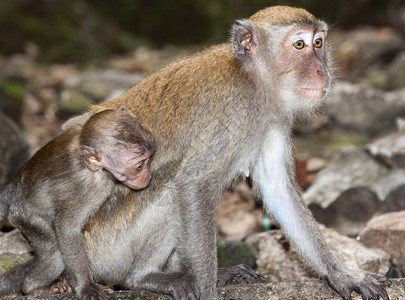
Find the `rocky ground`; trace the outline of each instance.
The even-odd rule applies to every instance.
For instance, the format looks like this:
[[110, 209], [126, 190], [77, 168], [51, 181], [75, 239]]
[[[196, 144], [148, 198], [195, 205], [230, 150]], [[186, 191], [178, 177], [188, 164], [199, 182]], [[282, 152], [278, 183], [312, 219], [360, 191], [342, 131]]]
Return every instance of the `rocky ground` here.
[[[405, 278], [405, 41], [391, 29], [363, 28], [347, 32], [335, 32], [331, 34], [338, 71], [338, 79], [322, 113], [310, 121], [297, 124], [294, 138], [297, 162], [297, 180], [304, 191], [303, 196], [318, 221], [325, 226], [322, 230], [332, 249], [350, 266], [398, 278]], [[88, 105], [112, 98], [169, 61], [189, 52], [173, 48], [157, 51], [140, 48], [127, 56], [115, 57], [98, 66], [58, 65], [44, 65], [35, 60], [35, 51], [0, 58], [0, 191], [19, 168], [35, 151], [60, 132], [60, 124], [66, 119], [87, 109]], [[218, 243], [219, 263], [223, 266], [246, 263], [266, 277], [267, 283], [250, 287], [231, 286], [219, 290], [219, 299], [338, 299], [330, 289], [302, 264], [294, 250], [283, 237], [275, 221], [264, 216], [260, 203], [256, 201], [248, 183], [240, 183], [234, 189], [227, 192], [219, 204], [218, 234], [221, 239]], [[0, 233], [0, 272], [30, 257], [30, 248], [18, 232], [6, 224]], [[116, 293], [115, 299], [167, 299], [142, 291]], [[389, 290], [391, 299], [405, 299], [405, 279], [397, 279]], [[72, 299], [62, 297], [46, 297], [37, 299]]]
[[[341, 299], [327, 285], [324, 281], [314, 280], [309, 280], [305, 281], [283, 282], [256, 284], [247, 286], [233, 285], [228, 286], [218, 289], [218, 300], [233, 300], [237, 299], [244, 300], [298, 300], [309, 299], [326, 300], [337, 300]], [[173, 298], [171, 296], [163, 295], [159, 295], [151, 292], [139, 290], [133, 291], [123, 291], [117, 292], [109, 298], [112, 300], [122, 300], [126, 299], [137, 300], [168, 300]], [[395, 279], [388, 291], [390, 299], [404, 299], [405, 279]], [[20, 297], [14, 299], [18, 300], [29, 300], [34, 299], [49, 300], [78, 299], [74, 294], [67, 294], [65, 295], [38, 296]], [[352, 300], [361, 300], [361, 297], [353, 293]]]

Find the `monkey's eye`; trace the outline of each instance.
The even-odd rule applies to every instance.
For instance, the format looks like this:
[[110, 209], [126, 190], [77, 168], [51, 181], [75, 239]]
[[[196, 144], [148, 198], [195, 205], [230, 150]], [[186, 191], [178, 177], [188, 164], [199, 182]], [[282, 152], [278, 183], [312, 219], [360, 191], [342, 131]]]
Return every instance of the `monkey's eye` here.
[[305, 42], [303, 40], [299, 40], [295, 42], [294, 42], [293, 46], [298, 50], [300, 50], [304, 48], [305, 46]]
[[323, 44], [323, 42], [322, 38], [317, 38], [313, 43], [314, 47], [317, 48], [321, 48]]
[[143, 161], [142, 163], [140, 163], [137, 167], [136, 165], [136, 170], [139, 171], [141, 171], [143, 168], [145, 164]]

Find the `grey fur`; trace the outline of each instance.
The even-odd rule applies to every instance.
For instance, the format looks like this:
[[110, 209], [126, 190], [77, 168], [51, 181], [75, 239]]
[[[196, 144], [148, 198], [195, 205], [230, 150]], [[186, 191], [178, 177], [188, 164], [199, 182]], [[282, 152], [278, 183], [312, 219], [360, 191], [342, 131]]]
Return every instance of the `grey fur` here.
[[[20, 230], [34, 249], [34, 259], [15, 267], [0, 276], [0, 295], [21, 290], [25, 293], [42, 293], [52, 291], [56, 280], [65, 270], [79, 296], [85, 299], [108, 299], [103, 291], [108, 289], [95, 285], [90, 274], [83, 232], [83, 228], [89, 219], [109, 197], [114, 189], [119, 189], [125, 196], [130, 189], [117, 183], [108, 170], [115, 170], [117, 162], [128, 164], [128, 160], [118, 157], [112, 163], [103, 156], [115, 155], [118, 142], [125, 142], [127, 154], [133, 164], [137, 164], [133, 151], [140, 147], [143, 154], [145, 148], [153, 154], [155, 144], [150, 133], [142, 130], [132, 114], [127, 111], [114, 111], [110, 110], [92, 116], [83, 126], [73, 126], [39, 150], [20, 170], [15, 178], [0, 195], [0, 222], [8, 215], [10, 222]], [[145, 163], [141, 171], [137, 172], [138, 177], [130, 182], [135, 186], [139, 182], [139, 188], [149, 183], [150, 176], [149, 163]], [[100, 158], [102, 166], [95, 168], [87, 168], [94, 160], [89, 161], [83, 153], [83, 147], [90, 149], [95, 156], [90, 159]], [[108, 138], [112, 145], [104, 145], [102, 141]]]

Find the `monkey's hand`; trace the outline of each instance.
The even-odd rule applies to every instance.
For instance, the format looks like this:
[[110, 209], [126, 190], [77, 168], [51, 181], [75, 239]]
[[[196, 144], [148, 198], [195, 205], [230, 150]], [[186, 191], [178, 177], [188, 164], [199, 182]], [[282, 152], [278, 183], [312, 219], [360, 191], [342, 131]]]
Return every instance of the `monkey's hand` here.
[[363, 299], [372, 299], [377, 300], [381, 297], [385, 300], [390, 300], [385, 288], [391, 285], [391, 282], [384, 276], [376, 274], [358, 271], [351, 271], [349, 272], [341, 273], [335, 272], [335, 275], [327, 276], [326, 279], [330, 287], [336, 291], [344, 300], [351, 300], [351, 293], [353, 290], [360, 294]]
[[245, 285], [255, 283], [264, 283], [264, 277], [254, 272], [254, 270], [243, 264], [227, 268], [219, 268], [217, 275], [217, 286], [222, 287], [228, 284], [233, 283], [239, 283]]
[[176, 300], [184, 299], [195, 300], [200, 299], [200, 293], [192, 277], [186, 274], [180, 273], [176, 274], [178, 275], [173, 276], [171, 281], [169, 284], [169, 292], [173, 297]]

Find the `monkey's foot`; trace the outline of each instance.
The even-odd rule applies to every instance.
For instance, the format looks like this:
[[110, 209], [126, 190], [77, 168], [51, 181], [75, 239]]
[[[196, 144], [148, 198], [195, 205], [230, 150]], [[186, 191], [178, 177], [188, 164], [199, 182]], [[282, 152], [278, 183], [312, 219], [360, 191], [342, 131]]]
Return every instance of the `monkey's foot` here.
[[81, 299], [84, 300], [107, 300], [110, 298], [105, 295], [105, 293], [113, 294], [114, 292], [112, 289], [107, 286], [98, 284], [90, 284], [85, 287], [80, 294], [81, 294]]
[[379, 299], [380, 297], [384, 300], [390, 300], [385, 288], [391, 285], [391, 282], [384, 276], [376, 274], [371, 273], [355, 272], [355, 271], [350, 274], [341, 274], [340, 276], [326, 277], [327, 281], [330, 287], [336, 291], [344, 300], [351, 300], [351, 293], [353, 290], [360, 294], [363, 299]]
[[28, 293], [34, 295], [51, 294], [73, 293], [73, 291], [72, 287], [66, 277], [62, 276], [61, 276], [58, 281], [53, 284], [41, 287], [37, 289], [30, 293]]
[[100, 290], [101, 290], [105, 293], [112, 294], [114, 294], [114, 290], [108, 286], [99, 284], [96, 284]]
[[244, 264], [239, 265], [227, 268], [219, 268], [217, 275], [217, 286], [222, 287], [228, 284], [233, 283], [239, 283], [245, 285], [255, 283], [262, 283], [265, 281], [264, 277], [258, 274], [252, 269]]

